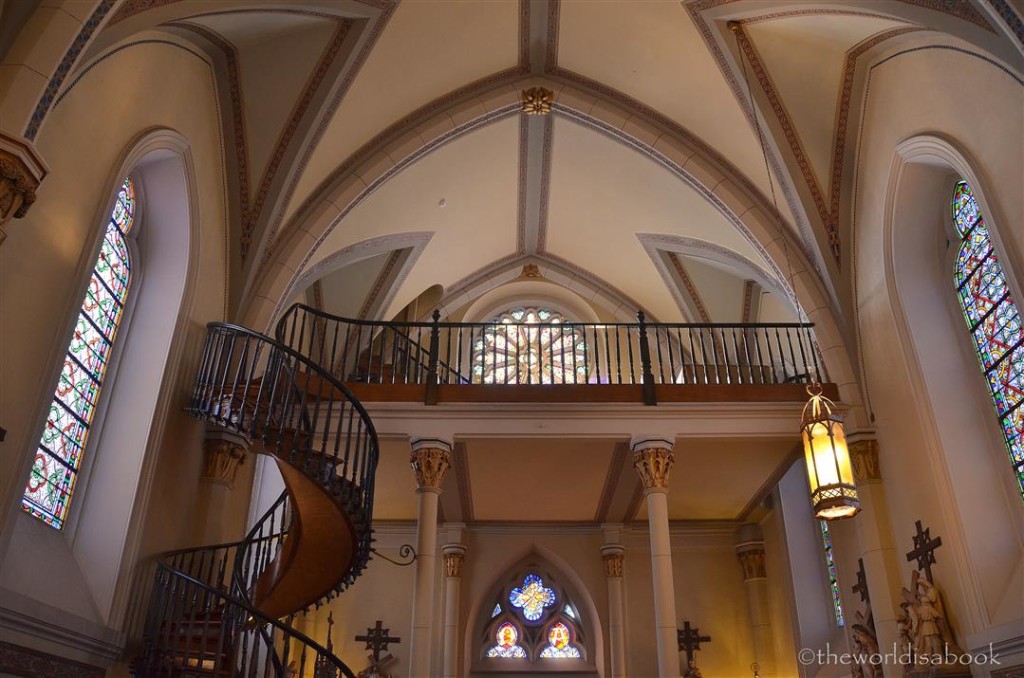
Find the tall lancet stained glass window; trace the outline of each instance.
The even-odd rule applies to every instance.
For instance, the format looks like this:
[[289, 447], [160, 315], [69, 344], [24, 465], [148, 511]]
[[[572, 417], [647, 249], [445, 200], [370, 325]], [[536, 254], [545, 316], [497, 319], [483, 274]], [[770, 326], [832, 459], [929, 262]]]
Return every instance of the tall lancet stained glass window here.
[[1021, 317], [976, 198], [967, 182], [961, 181], [955, 187], [952, 199], [953, 220], [960, 242], [955, 265], [954, 280], [958, 297], [1000, 422], [1018, 489], [1024, 498], [1024, 356], [1024, 334]]
[[827, 520], [819, 521], [825, 557], [826, 569], [829, 581], [829, 585], [834, 615], [838, 627], [845, 627], [845, 618], [834, 558], [831, 536]]
[[126, 178], [120, 187], [82, 303], [54, 393], [22, 501], [25, 510], [56, 529], [63, 528], [81, 464], [82, 458], [111, 356], [112, 349], [122, 318], [131, 282], [131, 262], [126, 236], [134, 224], [136, 204], [133, 182]]
[[473, 382], [487, 384], [559, 384], [586, 383], [588, 374], [585, 338], [583, 330], [569, 324], [561, 314], [545, 308], [526, 307], [511, 310], [492, 320], [473, 343]]

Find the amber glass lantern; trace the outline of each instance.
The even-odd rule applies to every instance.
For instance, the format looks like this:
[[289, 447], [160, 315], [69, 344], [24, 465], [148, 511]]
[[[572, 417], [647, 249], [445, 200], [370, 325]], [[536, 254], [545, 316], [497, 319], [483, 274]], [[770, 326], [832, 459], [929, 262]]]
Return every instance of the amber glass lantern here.
[[825, 520], [834, 520], [853, 516], [861, 509], [841, 416], [832, 412], [835, 405], [821, 394], [821, 385], [816, 383], [808, 387], [810, 399], [803, 409], [801, 429], [813, 508], [816, 517]]

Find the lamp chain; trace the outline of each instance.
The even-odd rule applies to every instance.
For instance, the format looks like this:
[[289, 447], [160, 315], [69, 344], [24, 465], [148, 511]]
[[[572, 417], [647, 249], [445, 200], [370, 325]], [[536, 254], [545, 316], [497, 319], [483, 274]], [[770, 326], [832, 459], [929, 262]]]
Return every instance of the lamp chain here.
[[[731, 21], [727, 24], [735, 36], [738, 54], [753, 116], [755, 129], [761, 149], [771, 194], [772, 202], [775, 212], [776, 221], [786, 266], [786, 276], [792, 301], [797, 311], [799, 322], [803, 324], [808, 323], [809, 319], [804, 312], [802, 306], [796, 296], [793, 270], [788, 243], [778, 205], [774, 182], [770, 168], [767, 154], [765, 137], [761, 127], [758, 108], [753, 96], [743, 48], [740, 39], [741, 24], [737, 21]], [[818, 376], [815, 372], [812, 380], [817, 383]], [[805, 370], [810, 374], [810, 367], [805, 364]]]

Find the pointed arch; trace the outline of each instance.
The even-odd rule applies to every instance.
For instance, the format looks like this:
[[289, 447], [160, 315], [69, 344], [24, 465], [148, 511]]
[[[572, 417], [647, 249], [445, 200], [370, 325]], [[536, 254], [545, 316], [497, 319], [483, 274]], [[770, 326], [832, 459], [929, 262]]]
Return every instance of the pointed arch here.
[[582, 581], [562, 559], [548, 549], [535, 545], [507, 561], [506, 566], [477, 597], [470, 609], [469, 623], [466, 630], [466, 664], [471, 673], [475, 671], [556, 672], [563, 670], [579, 673], [600, 673], [603, 668], [603, 639], [595, 605]]

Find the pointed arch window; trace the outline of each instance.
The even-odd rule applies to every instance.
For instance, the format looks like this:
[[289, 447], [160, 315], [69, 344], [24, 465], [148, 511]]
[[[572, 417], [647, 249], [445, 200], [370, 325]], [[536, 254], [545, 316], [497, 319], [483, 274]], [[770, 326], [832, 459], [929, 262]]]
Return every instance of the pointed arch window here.
[[1013, 298], [1004, 270], [997, 256], [989, 230], [974, 194], [966, 181], [959, 181], [954, 188], [951, 204], [954, 227], [960, 239], [954, 270], [954, 283], [958, 299], [976, 351], [1002, 430], [1018, 490], [1024, 498], [1024, 349], [1024, 331], [1018, 306]]
[[559, 585], [541, 572], [532, 568], [520, 571], [501, 588], [484, 630], [484, 646], [482, 657], [485, 661], [494, 661], [489, 670], [499, 670], [506, 664], [518, 667], [514, 670], [580, 670], [586, 655], [578, 610]]
[[136, 220], [136, 203], [135, 188], [130, 178], [125, 178], [120, 187], [84, 297], [64, 360], [22, 500], [23, 509], [57, 530], [63, 528], [81, 465], [83, 453], [93, 421], [132, 282], [132, 266], [127, 237]]

